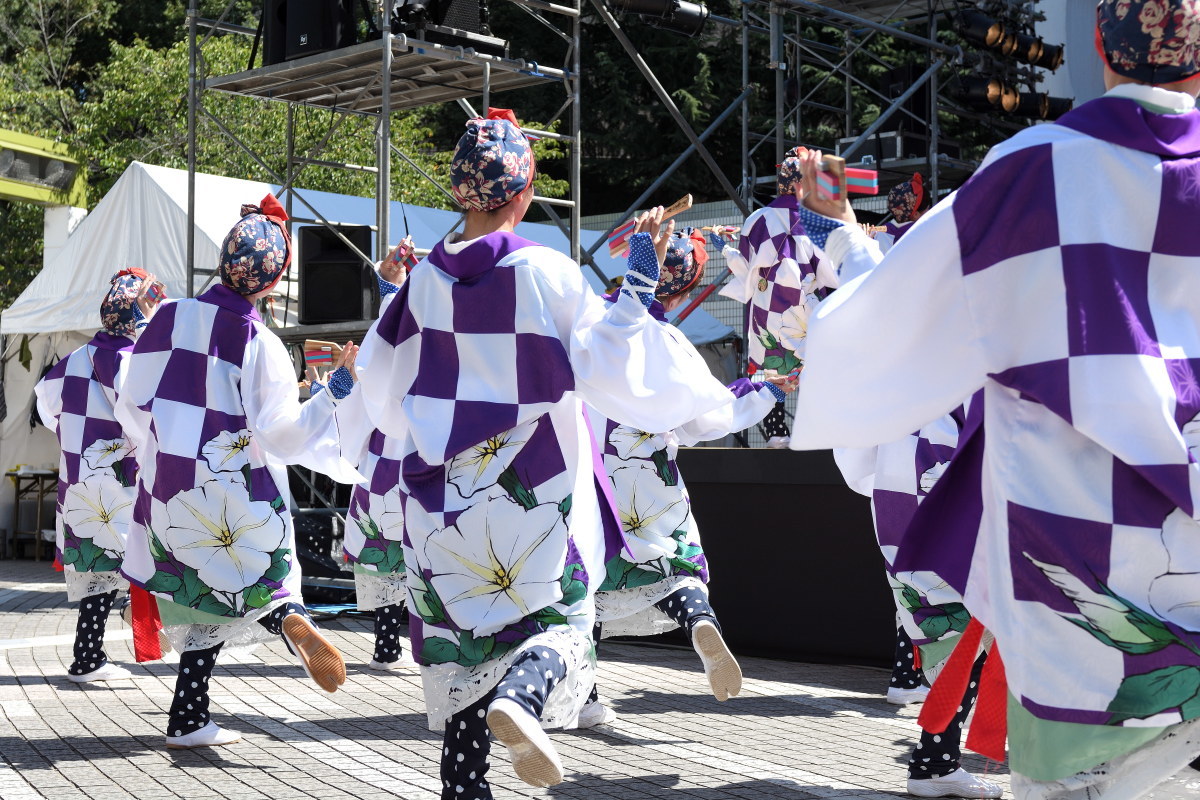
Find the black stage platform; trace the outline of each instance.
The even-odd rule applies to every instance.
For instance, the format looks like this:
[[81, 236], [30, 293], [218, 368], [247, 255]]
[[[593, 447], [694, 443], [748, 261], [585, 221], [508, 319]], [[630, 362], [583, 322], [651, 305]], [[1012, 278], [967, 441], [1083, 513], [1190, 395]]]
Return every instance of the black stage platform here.
[[680, 450], [677, 462], [686, 483], [712, 573], [711, 599], [731, 647], [739, 653], [797, 660], [890, 664], [895, 640], [895, 607], [885, 576], [883, 559], [875, 541], [868, 499], [847, 488], [829, 451], [803, 452], [759, 449], [687, 448]]

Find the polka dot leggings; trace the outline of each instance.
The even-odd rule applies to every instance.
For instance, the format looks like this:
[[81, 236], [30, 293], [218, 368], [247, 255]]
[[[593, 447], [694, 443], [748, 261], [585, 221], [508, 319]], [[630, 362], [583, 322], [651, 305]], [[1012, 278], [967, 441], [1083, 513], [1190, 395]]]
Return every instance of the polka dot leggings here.
[[706, 591], [694, 588], [678, 589], [654, 605], [666, 614], [690, 635], [692, 627], [698, 622], [705, 619], [717, 624], [715, 613], [709, 604]]
[[763, 424], [767, 437], [786, 437], [790, 436], [790, 430], [787, 421], [784, 403], [777, 403], [772, 410], [763, 420]]
[[[210, 648], [186, 651], [180, 654], [179, 671], [168, 719], [168, 736], [185, 735], [204, 727], [209, 721], [209, 697], [208, 686], [221, 644]], [[302, 603], [292, 602], [277, 607], [270, 614], [260, 619], [259, 623], [274, 635], [281, 635], [283, 619], [292, 614], [309, 615]]]
[[387, 605], [375, 609], [375, 617], [374, 628], [375, 638], [374, 661], [381, 663], [393, 663], [401, 659], [402, 653], [400, 642], [400, 632], [402, 605]]
[[117, 590], [87, 597], [80, 601], [77, 623], [77, 630], [73, 650], [73, 662], [67, 672], [72, 675], [83, 675], [94, 671], [104, 666], [108, 660], [103, 647], [107, 618], [116, 600]]
[[485, 777], [489, 768], [490, 734], [486, 722], [487, 709], [495, 698], [508, 697], [540, 718], [546, 700], [555, 686], [567, 675], [565, 661], [555, 650], [539, 648], [523, 653], [512, 666], [497, 687], [474, 704], [452, 716], [446, 725], [440, 771], [443, 784], [441, 800], [492, 800], [493, 796]]
[[897, 631], [896, 648], [890, 686], [902, 689], [910, 689], [920, 687], [923, 682], [923, 673], [914, 664], [914, 645], [902, 626]]
[[916, 779], [940, 777], [951, 773], [960, 768], [962, 727], [971, 711], [977, 696], [979, 680], [986, 658], [986, 653], [980, 655], [973, 666], [968, 685], [959, 709], [945, 731], [940, 734], [933, 734], [923, 731], [910, 759], [908, 769], [910, 778]]

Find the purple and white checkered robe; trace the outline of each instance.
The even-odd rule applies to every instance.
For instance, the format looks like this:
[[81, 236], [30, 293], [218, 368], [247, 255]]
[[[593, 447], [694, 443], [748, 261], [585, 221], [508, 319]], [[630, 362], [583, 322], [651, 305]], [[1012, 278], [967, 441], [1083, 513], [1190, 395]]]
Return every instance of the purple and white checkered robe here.
[[570, 724], [590, 689], [588, 657], [594, 614], [592, 594], [604, 576], [605, 542], [593, 468], [593, 443], [583, 417], [583, 401], [609, 416], [651, 430], [665, 430], [729, 404], [732, 398], [678, 331], [653, 321], [636, 299], [623, 295], [610, 306], [588, 288], [577, 265], [559, 253], [500, 231], [463, 244], [443, 242], [416, 268], [365, 340], [363, 351], [370, 368], [360, 387], [372, 422], [388, 437], [403, 442], [399, 473], [414, 660], [421, 664], [430, 724], [437, 730], [452, 713], [471, 704], [497, 684], [518, 654], [535, 646], [556, 649], [567, 661], [568, 675], [543, 712], [544, 723]]
[[[910, 639], [919, 647], [940, 642], [938, 662], [948, 656], [954, 640], [964, 631], [970, 618], [964, 607], [962, 595], [936, 573], [928, 570], [896, 571], [894, 567], [896, 555], [904, 545], [919, 506], [929, 494], [954, 457], [962, 431], [967, 424], [967, 409], [973, 406], [976, 412], [971, 421], [976, 425], [982, 415], [980, 401], [966, 405], [896, 441], [873, 448], [839, 449], [834, 451], [835, 459], [848, 485], [856, 491], [870, 497], [877, 540], [887, 565], [888, 579], [895, 597], [900, 621]], [[925, 660], [930, 651], [922, 651], [923, 667], [932, 681], [939, 663]]]
[[[348, 484], [359, 480], [359, 474], [341, 457], [331, 392], [325, 391], [303, 405], [299, 403], [295, 367], [281, 340], [266, 328], [252, 303], [220, 284], [196, 298], [166, 304], [157, 311], [135, 346], [117, 413], [130, 439], [137, 444], [141, 471], [124, 572], [128, 579], [217, 629], [204, 641], [191, 641], [189, 646], [225, 641], [227, 623], [256, 619], [281, 602], [301, 595], [285, 465], [301, 463]], [[256, 625], [238, 627], [247, 631], [266, 630]]]
[[772, 369], [782, 374], [790, 373], [804, 363], [808, 320], [825, 291], [839, 286], [836, 271], [816, 246], [809, 240], [797, 215], [795, 196], [780, 196], [766, 206], [755, 211], [745, 220], [736, 248], [726, 247], [723, 251], [733, 276], [719, 294], [747, 305], [748, 356], [751, 374], [763, 369]]
[[[43, 423], [57, 435], [61, 451], [56, 517], [56, 552], [66, 572], [73, 573], [110, 573], [112, 578], [98, 580], [97, 590], [113, 584], [125, 551], [125, 542], [133, 507], [137, 469], [133, 445], [126, 437], [113, 412], [124, 381], [133, 340], [100, 331], [93, 339], [58, 362], [35, 387], [36, 404]], [[76, 582], [67, 576], [72, 595], [77, 594]]]
[[[1049, 124], [1029, 128], [991, 151], [982, 169], [957, 193], [924, 216], [871, 272], [841, 287], [814, 317], [796, 417], [822, 420], [793, 433], [792, 447], [867, 446], [895, 439], [943, 415], [982, 386], [986, 422], [961, 450], [926, 501], [894, 564], [898, 570], [931, 569], [964, 595], [968, 609], [993, 632], [1007, 668], [1009, 690], [1034, 718], [1092, 725], [1163, 726], [1200, 717], [1200, 461], [1200, 244], [1193, 227], [1200, 211], [1200, 112], [1153, 114], [1132, 100], [1124, 87]], [[877, 246], [851, 226], [831, 234], [826, 250], [834, 262], [878, 261]], [[1015, 740], [1010, 751], [1015, 772], [1037, 743]]]

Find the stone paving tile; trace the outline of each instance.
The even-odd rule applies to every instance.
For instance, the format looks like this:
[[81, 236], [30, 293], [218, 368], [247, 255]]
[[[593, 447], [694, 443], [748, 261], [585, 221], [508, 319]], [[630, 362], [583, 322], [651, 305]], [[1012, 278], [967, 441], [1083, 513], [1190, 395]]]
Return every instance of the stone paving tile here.
[[[240, 744], [208, 750], [166, 751], [162, 731], [175, 677], [173, 663], [134, 665], [128, 633], [116, 614], [109, 621], [111, 659], [130, 666], [136, 678], [106, 686], [76, 686], [65, 679], [75, 618], [57, 575], [44, 562], [0, 561], [0, 800], [107, 800], [119, 798], [187, 798], [361, 800], [437, 798], [440, 735], [427, 730], [420, 679], [415, 670], [381, 674], [365, 669], [372, 647], [369, 623], [355, 618], [322, 624], [349, 662], [347, 683], [333, 696], [317, 690], [281, 644], [260, 647], [253, 655], [234, 659], [223, 653], [212, 681], [213, 716], [219, 723], [244, 734]], [[905, 765], [915, 737], [917, 708], [897, 709], [882, 700], [888, 674], [882, 669], [744, 659], [745, 683], [742, 696], [720, 704], [707, 693], [699, 661], [689, 649], [604, 643], [599, 670], [602, 694], [621, 717], [613, 727], [552, 734], [568, 773], [564, 784], [547, 790], [528, 788], [514, 778], [502, 747], [494, 748], [491, 781], [498, 797], [606, 800], [884, 800], [904, 796]], [[969, 754], [964, 764], [976, 773], [986, 770], [1007, 787], [1005, 769]]]

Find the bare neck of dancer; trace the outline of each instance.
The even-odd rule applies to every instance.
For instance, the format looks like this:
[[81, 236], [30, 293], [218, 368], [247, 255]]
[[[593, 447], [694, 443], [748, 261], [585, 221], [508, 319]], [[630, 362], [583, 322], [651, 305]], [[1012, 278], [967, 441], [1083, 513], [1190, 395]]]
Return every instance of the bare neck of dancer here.
[[533, 200], [534, 190], [532, 180], [526, 189], [500, 208], [490, 211], [467, 210], [466, 215], [466, 222], [462, 233], [457, 237], [457, 241], [469, 241], [494, 232], [512, 232], [523, 219]]

